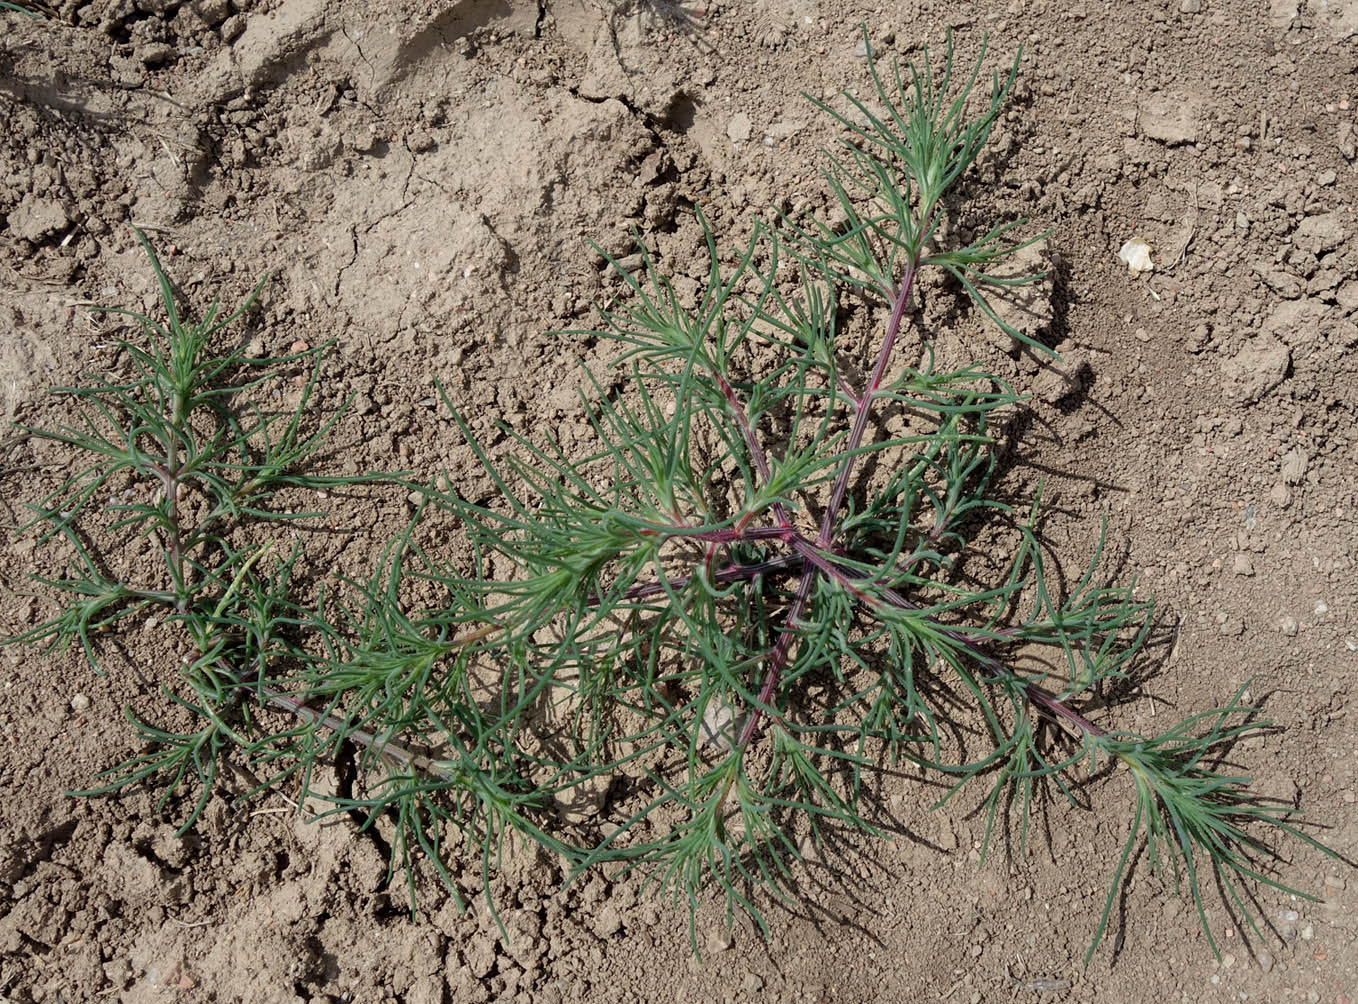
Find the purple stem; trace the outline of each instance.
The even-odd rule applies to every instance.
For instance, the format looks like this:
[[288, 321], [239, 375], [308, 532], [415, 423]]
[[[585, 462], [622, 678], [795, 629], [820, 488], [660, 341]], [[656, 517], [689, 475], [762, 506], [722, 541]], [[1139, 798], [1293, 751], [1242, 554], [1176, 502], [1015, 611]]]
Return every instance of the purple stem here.
[[836, 517], [845, 497], [857, 456], [855, 452], [862, 442], [874, 400], [880, 390], [910, 297], [918, 270], [919, 254], [915, 253], [908, 263], [899, 289], [894, 299], [886, 333], [869, 384], [857, 398], [854, 422], [850, 438], [845, 450], [847, 454], [834, 483], [830, 503], [823, 516], [819, 539], [820, 546], [828, 546], [832, 539]]
[[265, 703], [295, 715], [309, 723], [343, 734], [346, 739], [399, 762], [411, 770], [446, 780], [452, 780], [452, 775], [429, 756], [418, 753], [391, 739], [383, 739], [366, 730], [348, 728], [348, 722], [339, 716], [318, 712], [301, 700], [284, 694], [262, 684], [243, 682], [236, 686], [248, 691], [259, 691]]
[[[835, 480], [830, 503], [824, 514], [817, 543], [822, 549], [831, 545], [837, 514], [843, 502], [856, 459], [856, 449], [861, 445], [874, 399], [880, 390], [910, 297], [918, 270], [919, 255], [917, 251], [910, 259], [893, 302], [886, 333], [869, 384], [856, 399], [854, 425], [845, 452], [848, 453]], [[777, 689], [783, 668], [789, 656], [794, 631], [807, 602], [815, 576], [824, 572], [820, 562], [824, 560], [817, 550], [798, 534], [788, 539], [794, 548], [808, 563], [803, 572], [794, 601], [789, 609], [780, 634], [771, 653], [756, 705], [752, 708], [738, 740], [737, 749], [744, 749], [756, 734]]]
[[816, 576], [816, 569], [808, 567], [803, 573], [799, 581], [798, 590], [790, 607], [780, 634], [770, 655], [767, 670], [755, 703], [742, 729], [736, 745], [736, 750], [743, 750], [752, 740], [758, 729], [765, 711], [774, 698], [782, 670], [790, 653], [794, 630], [807, 603], [812, 584]]
[[[788, 554], [766, 561], [748, 565], [731, 564], [711, 574], [711, 578], [717, 585], [751, 579], [760, 575], [785, 571], [801, 565], [803, 559], [797, 554]], [[686, 588], [695, 576], [691, 574], [670, 579], [663, 582], [651, 582], [629, 588], [622, 596], [623, 601], [647, 599], [671, 591], [678, 591]], [[592, 601], [599, 602], [597, 596]]]
[[[865, 592], [860, 583], [800, 538], [793, 545], [809, 564], [808, 572], [819, 571], [849, 590], [869, 607], [883, 600], [899, 609], [918, 610], [918, 606], [890, 588], [883, 588], [875, 595]], [[1089, 735], [1096, 737], [1107, 736], [1107, 732], [1065, 704], [1061, 699], [1033, 683], [1024, 683], [1024, 692], [1029, 702], [1043, 710], [1074, 725]], [[992, 676], [1014, 678], [1015, 674], [1011, 669], [979, 648], [973, 640], [961, 632], [938, 625], [934, 625], [939, 632], [961, 647]]]
[[1067, 706], [1054, 695], [1033, 684], [1026, 684], [1025, 694], [1030, 702], [1053, 715], [1072, 723], [1089, 735], [1099, 737], [1108, 735], [1107, 731], [1094, 724], [1082, 715]]

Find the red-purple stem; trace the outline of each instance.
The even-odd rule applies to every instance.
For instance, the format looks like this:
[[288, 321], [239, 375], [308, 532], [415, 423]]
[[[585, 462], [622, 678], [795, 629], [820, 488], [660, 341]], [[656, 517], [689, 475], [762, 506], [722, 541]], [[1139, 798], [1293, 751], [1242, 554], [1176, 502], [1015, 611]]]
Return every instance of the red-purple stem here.
[[[869, 384], [856, 399], [854, 424], [845, 450], [847, 454], [834, 483], [830, 504], [825, 511], [817, 543], [821, 549], [830, 546], [838, 512], [843, 502], [856, 460], [856, 451], [862, 442], [874, 400], [880, 390], [911, 295], [918, 268], [919, 255], [917, 251], [910, 259], [893, 302], [885, 336]], [[755, 706], [751, 708], [737, 743], [737, 749], [744, 749], [757, 733], [763, 718], [777, 691], [783, 669], [789, 657], [794, 633], [809, 597], [815, 578], [824, 572], [820, 562], [824, 560], [815, 548], [797, 534], [788, 541], [807, 562], [800, 579], [794, 600], [788, 611], [779, 636], [771, 652]]]
[[1033, 684], [1026, 684], [1025, 694], [1030, 702], [1052, 715], [1071, 723], [1093, 737], [1100, 737], [1108, 735], [1107, 731], [1094, 724], [1082, 715], [1067, 706], [1054, 695]]
[[847, 454], [834, 483], [830, 503], [824, 513], [818, 542], [822, 547], [831, 544], [837, 514], [844, 500], [857, 456], [856, 451], [863, 441], [874, 400], [880, 390], [910, 297], [918, 270], [918, 252], [908, 262], [899, 290], [894, 299], [886, 333], [869, 384], [856, 400], [854, 424], [845, 450]]
[[808, 601], [811, 588], [817, 575], [815, 569], [808, 567], [800, 578], [797, 592], [787, 614], [779, 636], [770, 654], [766, 671], [755, 705], [751, 709], [737, 741], [736, 750], [742, 750], [747, 746], [757, 732], [766, 708], [770, 706], [776, 693], [782, 670], [789, 656], [795, 628]]
[[[890, 588], [882, 588], [874, 595], [866, 592], [855, 578], [808, 546], [799, 542], [794, 544], [810, 565], [851, 591], [862, 601], [870, 605], [883, 601], [900, 609], [919, 610], [918, 606]], [[1100, 737], [1107, 735], [1106, 731], [1066, 705], [1061, 699], [1033, 683], [1024, 683], [1024, 692], [1029, 702], [1050, 714], [1074, 725], [1091, 736]], [[979, 648], [973, 639], [961, 632], [935, 624], [934, 628], [966, 651], [976, 663], [997, 679], [1015, 677], [1011, 669]]]
[[[798, 554], [788, 554], [765, 561], [746, 565], [732, 563], [710, 574], [710, 580], [719, 585], [752, 579], [758, 576], [791, 570], [802, 566], [802, 557]], [[663, 582], [650, 582], [631, 587], [622, 594], [622, 601], [644, 600], [671, 591], [681, 591], [693, 581], [695, 574], [689, 574], [668, 579]], [[592, 602], [599, 602], [596, 596]]]

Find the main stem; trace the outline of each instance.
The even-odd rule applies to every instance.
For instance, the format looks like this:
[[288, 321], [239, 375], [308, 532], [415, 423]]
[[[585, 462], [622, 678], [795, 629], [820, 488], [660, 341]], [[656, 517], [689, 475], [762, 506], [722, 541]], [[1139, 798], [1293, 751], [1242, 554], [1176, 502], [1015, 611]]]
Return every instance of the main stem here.
[[861, 446], [874, 400], [880, 391], [918, 271], [920, 253], [917, 249], [911, 256], [893, 304], [885, 336], [869, 384], [857, 400], [853, 427], [845, 451], [846, 455], [833, 486], [830, 502], [823, 515], [818, 544], [824, 548], [832, 543], [835, 520], [844, 500], [857, 457], [857, 449]]
[[[917, 249], [911, 255], [893, 302], [887, 328], [869, 384], [857, 398], [853, 428], [845, 451], [846, 455], [834, 482], [830, 502], [823, 516], [817, 546], [823, 548], [831, 546], [838, 511], [843, 503], [875, 398], [879, 394], [910, 298], [918, 271], [921, 250]], [[737, 749], [744, 749], [756, 735], [764, 717], [776, 694], [782, 671], [791, 653], [793, 636], [807, 605], [812, 587], [821, 570], [815, 562], [807, 562], [778, 638], [771, 652], [755, 706], [751, 708], [737, 743]], [[804, 557], [810, 557], [810, 548], [802, 551]]]
[[181, 615], [187, 612], [188, 592], [185, 583], [185, 558], [182, 534], [178, 518], [178, 502], [183, 471], [180, 465], [178, 443], [176, 432], [182, 425], [184, 417], [182, 397], [176, 394], [174, 407], [164, 443], [166, 466], [162, 481], [162, 489], [166, 494], [166, 518], [172, 582], [176, 597], [176, 610]]

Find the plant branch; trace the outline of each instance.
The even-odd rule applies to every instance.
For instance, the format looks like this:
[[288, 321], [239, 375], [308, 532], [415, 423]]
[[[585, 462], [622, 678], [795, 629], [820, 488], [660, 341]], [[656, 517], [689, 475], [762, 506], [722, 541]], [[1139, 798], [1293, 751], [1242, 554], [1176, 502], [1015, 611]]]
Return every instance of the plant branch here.
[[834, 482], [829, 503], [823, 515], [818, 542], [822, 547], [831, 545], [837, 515], [843, 503], [876, 396], [880, 391], [910, 298], [918, 271], [920, 254], [917, 249], [909, 259], [893, 303], [886, 330], [870, 380], [856, 400], [854, 419], [850, 435], [844, 450], [846, 456]]
[[[723, 585], [739, 581], [747, 581], [762, 576], [795, 570], [802, 565], [801, 555], [786, 555], [760, 562], [749, 564], [731, 564], [711, 573], [711, 578], [715, 583]], [[621, 601], [628, 602], [643, 600], [668, 593], [680, 593], [696, 578], [695, 573], [668, 579], [663, 582], [650, 582], [633, 586], [622, 594]], [[590, 598], [592, 606], [599, 604], [599, 598], [595, 596]]]

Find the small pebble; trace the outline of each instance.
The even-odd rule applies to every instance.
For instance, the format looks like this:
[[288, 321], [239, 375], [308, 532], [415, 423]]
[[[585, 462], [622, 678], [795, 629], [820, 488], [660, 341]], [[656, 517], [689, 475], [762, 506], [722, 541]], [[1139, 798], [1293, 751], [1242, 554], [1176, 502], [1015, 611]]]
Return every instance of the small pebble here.
[[1179, 7], [1180, 13], [1191, 14], [1198, 14], [1201, 10], [1201, 0], [1182, 0]]
[[1236, 576], [1253, 576], [1255, 571], [1251, 557], [1247, 554], [1243, 553], [1238, 553], [1234, 556], [1232, 568], [1233, 572]]
[[1222, 959], [1222, 964], [1223, 968], [1228, 969], [1232, 968], [1237, 960], [1232, 953], [1226, 953]]
[[358, 153], [368, 153], [373, 151], [378, 147], [379, 139], [373, 127], [369, 125], [363, 125], [350, 130], [344, 136], [344, 143], [351, 150]]
[[1293, 448], [1282, 458], [1281, 471], [1284, 481], [1289, 484], [1300, 484], [1306, 473], [1309, 458], [1301, 449]]
[[860, 40], [855, 47], [854, 52], [855, 57], [861, 59], [867, 59], [875, 55], [865, 40]]
[[1274, 962], [1272, 954], [1267, 949], [1260, 949], [1256, 955], [1256, 960], [1261, 970], [1266, 973], [1272, 970]]
[[739, 112], [731, 117], [728, 123], [727, 130], [728, 138], [734, 143], [743, 143], [750, 139], [753, 129], [753, 123], [749, 116], [743, 112]]
[[136, 47], [133, 57], [148, 66], [158, 66], [171, 59], [175, 54], [175, 49], [167, 43], [150, 42]]
[[1314, 936], [1314, 930], [1313, 925], [1308, 924], [1301, 929], [1300, 935], [1303, 940], [1312, 940]]
[[1281, 632], [1287, 637], [1296, 637], [1299, 627], [1297, 620], [1290, 615], [1286, 615], [1281, 618], [1279, 625]]
[[616, 906], [609, 904], [604, 906], [596, 917], [593, 926], [595, 934], [601, 938], [607, 938], [617, 933], [623, 926], [620, 914]]
[[70, 701], [70, 706], [72, 710], [78, 713], [86, 711], [90, 706], [91, 702], [88, 696], [78, 692]]

